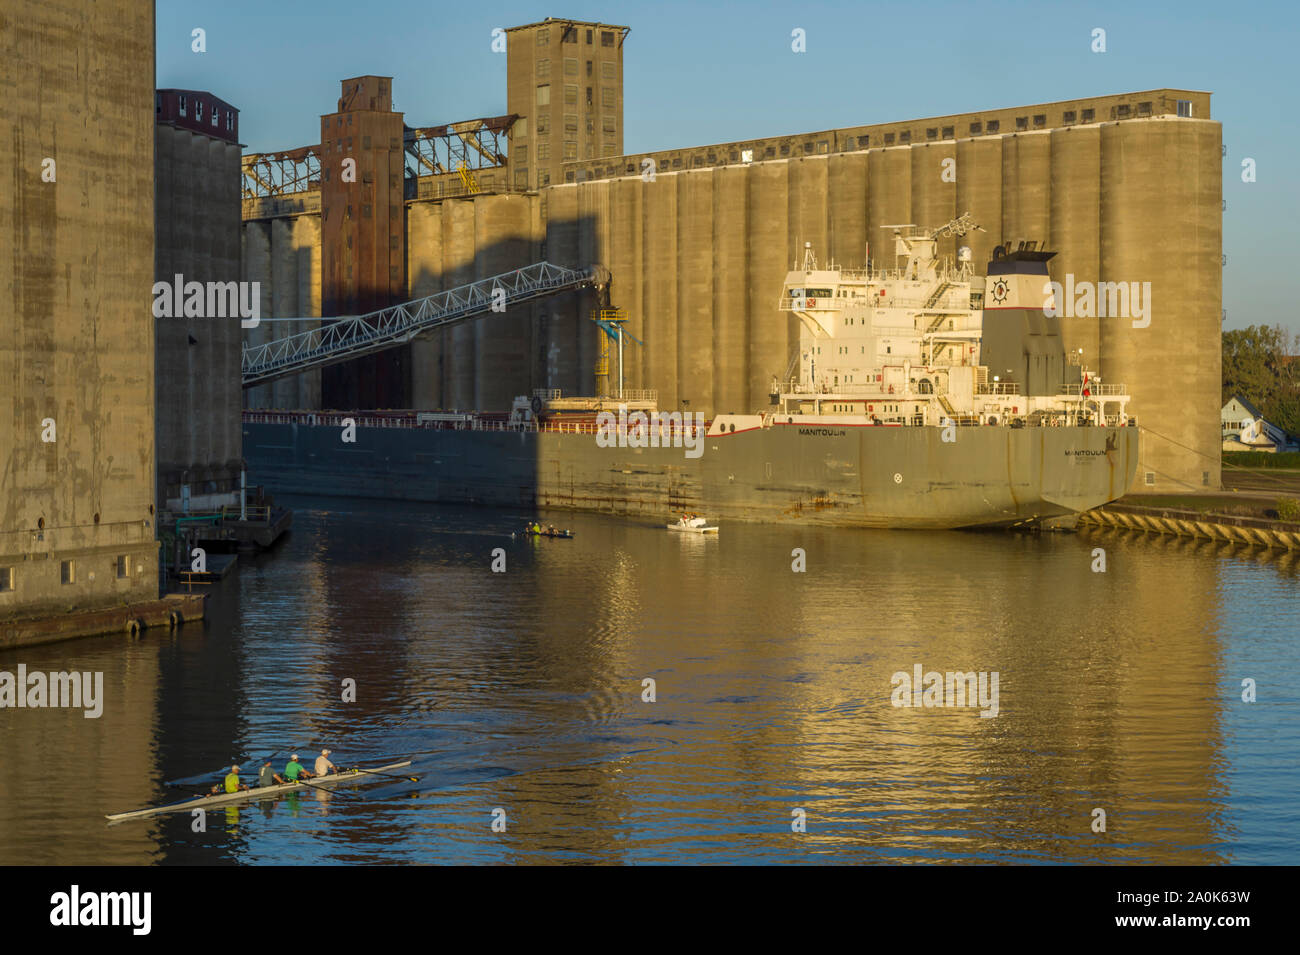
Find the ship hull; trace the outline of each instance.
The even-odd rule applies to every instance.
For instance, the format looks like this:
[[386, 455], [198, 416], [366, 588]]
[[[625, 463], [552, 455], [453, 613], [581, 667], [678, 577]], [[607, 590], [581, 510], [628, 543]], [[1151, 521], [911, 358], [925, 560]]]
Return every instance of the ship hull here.
[[1134, 478], [1138, 457], [1138, 428], [1016, 428], [993, 426], [947, 429], [934, 428], [778, 425], [704, 437], [696, 458], [684, 447], [601, 447], [593, 434], [357, 427], [354, 442], [344, 443], [336, 425], [244, 423], [244, 449], [254, 480], [277, 492], [523, 507], [550, 507], [659, 518], [671, 512], [692, 511], [716, 519], [885, 528], [954, 528], [1016, 525], [1080, 512], [1120, 497]]

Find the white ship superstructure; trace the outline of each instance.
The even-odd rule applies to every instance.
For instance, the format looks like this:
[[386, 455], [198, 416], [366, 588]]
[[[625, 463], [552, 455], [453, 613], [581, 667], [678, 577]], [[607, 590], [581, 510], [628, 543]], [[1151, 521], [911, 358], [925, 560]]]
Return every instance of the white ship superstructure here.
[[[1127, 397], [1122, 386], [1106, 384], [1075, 355], [1065, 359], [1057, 328], [1043, 310], [1051, 304], [1046, 263], [1052, 254], [1027, 241], [1013, 252], [999, 247], [984, 279], [973, 276], [969, 248], [962, 248], [955, 263], [936, 254], [939, 238], [963, 236], [976, 227], [966, 215], [926, 233], [908, 225], [895, 228], [896, 268], [854, 270], [818, 267], [812, 248], [806, 245], [803, 265], [787, 274], [778, 308], [800, 318], [799, 378], [773, 381], [772, 394], [778, 417], [799, 415], [801, 423], [925, 426], [965, 425], [1127, 425]], [[1000, 351], [994, 364], [986, 339], [992, 314], [1005, 324], [1014, 322], [1015, 356]], [[1045, 342], [1043, 355], [1020, 352], [1024, 339]], [[1024, 323], [1035, 326], [1029, 336], [1022, 335]]]

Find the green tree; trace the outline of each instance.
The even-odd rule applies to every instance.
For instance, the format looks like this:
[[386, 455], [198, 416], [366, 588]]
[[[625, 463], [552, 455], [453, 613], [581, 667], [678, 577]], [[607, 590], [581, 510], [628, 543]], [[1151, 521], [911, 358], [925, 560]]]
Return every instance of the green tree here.
[[1250, 401], [1270, 421], [1293, 434], [1300, 433], [1300, 360], [1292, 360], [1292, 356], [1300, 354], [1300, 334], [1293, 339], [1283, 326], [1251, 326], [1245, 329], [1223, 332], [1222, 377], [1222, 397], [1224, 404], [1236, 393]]

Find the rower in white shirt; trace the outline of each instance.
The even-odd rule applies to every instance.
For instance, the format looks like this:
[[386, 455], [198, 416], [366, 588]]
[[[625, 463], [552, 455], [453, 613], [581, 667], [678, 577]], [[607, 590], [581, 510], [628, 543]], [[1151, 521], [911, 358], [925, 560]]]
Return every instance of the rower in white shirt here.
[[339, 772], [337, 766], [328, 759], [332, 751], [328, 749], [323, 749], [320, 755], [315, 762], [315, 775], [319, 777], [332, 772]]

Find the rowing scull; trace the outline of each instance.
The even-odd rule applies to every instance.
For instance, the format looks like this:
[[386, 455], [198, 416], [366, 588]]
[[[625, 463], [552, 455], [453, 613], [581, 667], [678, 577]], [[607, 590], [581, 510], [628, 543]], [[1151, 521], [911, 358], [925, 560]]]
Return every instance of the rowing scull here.
[[366, 770], [353, 770], [330, 775], [313, 777], [309, 786], [300, 781], [263, 787], [256, 787], [243, 791], [203, 796], [168, 805], [109, 815], [105, 817], [113, 822], [173, 812], [182, 812], [214, 806], [228, 805], [242, 801], [343, 783], [368, 781], [376, 773], [403, 768], [412, 764], [410, 760]]

